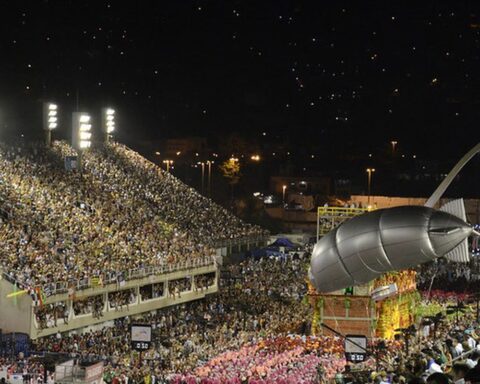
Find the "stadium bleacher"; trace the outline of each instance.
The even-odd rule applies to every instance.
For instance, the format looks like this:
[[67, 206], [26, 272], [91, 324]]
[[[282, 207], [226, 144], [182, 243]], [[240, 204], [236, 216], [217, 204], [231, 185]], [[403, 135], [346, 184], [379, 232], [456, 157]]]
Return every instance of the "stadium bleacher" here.
[[40, 147], [0, 146], [0, 192], [2, 209], [0, 235], [3, 245], [0, 251], [0, 263], [4, 273], [26, 288], [56, 282], [80, 281], [92, 277], [108, 280], [116, 279], [123, 271], [167, 266], [211, 258], [214, 254], [214, 241], [264, 235], [264, 231], [258, 227], [247, 224], [133, 151], [120, 144], [112, 143], [100, 148], [86, 151], [83, 156], [83, 172], [66, 172], [62, 158], [75, 152], [65, 143], [55, 142], [50, 151]]

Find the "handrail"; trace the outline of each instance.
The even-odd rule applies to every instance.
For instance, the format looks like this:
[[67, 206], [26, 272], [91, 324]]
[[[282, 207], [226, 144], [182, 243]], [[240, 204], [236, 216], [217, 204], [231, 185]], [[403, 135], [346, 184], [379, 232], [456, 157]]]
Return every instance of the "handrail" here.
[[323, 216], [341, 216], [339, 215], [348, 216], [354, 216], [362, 214], [366, 212], [372, 211], [373, 209], [372, 207], [368, 208], [368, 207], [364, 208], [336, 207], [322, 206], [317, 207], [317, 214]]
[[454, 362], [458, 360], [462, 360], [463, 358], [468, 356], [472, 354], [473, 352], [477, 350], [477, 348], [475, 347], [470, 350], [465, 352], [464, 352], [458, 356], [454, 358], [449, 362], [446, 363], [446, 365], [450, 365]]

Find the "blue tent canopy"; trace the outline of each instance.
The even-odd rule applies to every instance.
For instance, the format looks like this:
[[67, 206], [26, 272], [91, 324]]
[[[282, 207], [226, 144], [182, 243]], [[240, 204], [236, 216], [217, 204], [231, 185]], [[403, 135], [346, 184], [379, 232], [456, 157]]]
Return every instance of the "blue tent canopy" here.
[[269, 247], [278, 247], [293, 248], [297, 246], [287, 238], [277, 238], [275, 242], [269, 245]]

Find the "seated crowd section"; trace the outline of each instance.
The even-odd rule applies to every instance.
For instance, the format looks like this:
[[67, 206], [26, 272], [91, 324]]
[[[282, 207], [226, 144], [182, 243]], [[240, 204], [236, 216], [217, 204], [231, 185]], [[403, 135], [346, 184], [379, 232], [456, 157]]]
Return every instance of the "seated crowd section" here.
[[[365, 362], [360, 364], [347, 364], [344, 357], [344, 339], [335, 335], [311, 335], [312, 308], [306, 299], [307, 287], [305, 277], [309, 256], [308, 252], [303, 255], [279, 258], [248, 259], [238, 264], [223, 267], [220, 284], [223, 290], [204, 299], [115, 320], [114, 324], [108, 324], [92, 329], [42, 337], [32, 343], [31, 350], [41, 354], [47, 352], [53, 355], [93, 362], [104, 361], [103, 379], [105, 383], [173, 384], [273, 384], [356, 383], [360, 384], [407, 383], [415, 384], [480, 383], [480, 330], [475, 303], [463, 296], [467, 308], [458, 314], [448, 314], [449, 305], [455, 305], [463, 295], [463, 291], [444, 292], [444, 296], [432, 296], [423, 290], [419, 307], [434, 306], [445, 315], [437, 322], [433, 323], [426, 318], [418, 317], [407, 348], [404, 336], [394, 340], [370, 339], [368, 346], [369, 353]], [[44, 370], [33, 352], [30, 357], [8, 356], [0, 357], [0, 372], [20, 372], [30, 382], [42, 381]], [[152, 347], [141, 356], [131, 348], [129, 325], [138, 322], [152, 325]], [[419, 273], [420, 281], [431, 274], [425, 266]], [[49, 371], [47, 383], [53, 383], [53, 371]], [[456, 264], [448, 263], [453, 269], [462, 268]], [[429, 264], [433, 271], [436, 265]]]
[[128, 270], [156, 267], [210, 260], [215, 253], [214, 246], [217, 241], [264, 235], [264, 231], [258, 227], [247, 224], [137, 153], [120, 144], [114, 143], [85, 151], [82, 157], [83, 171], [65, 171], [64, 157], [75, 153], [71, 147], [62, 142], [55, 142], [50, 150], [40, 146], [0, 146], [0, 239], [2, 246], [0, 253], [0, 266], [10, 279], [15, 280], [25, 288], [55, 282], [77, 281], [94, 277], [109, 281]]
[[[243, 262], [220, 267], [219, 291], [202, 299], [135, 315], [129, 315], [91, 327], [41, 337], [31, 341], [29, 355], [9, 353], [0, 356], [0, 379], [11, 383], [15, 373], [26, 383], [54, 382], [54, 372], [38, 358], [46, 355], [78, 360], [83, 363], [100, 361], [104, 363], [103, 382], [115, 384], [215, 384], [412, 383], [480, 383], [480, 328], [478, 306], [479, 257], [473, 257], [469, 265], [440, 260], [417, 267], [418, 311], [408, 337], [400, 335], [395, 340], [369, 339], [367, 360], [359, 365], [346, 363], [343, 339], [337, 335], [312, 335], [313, 308], [308, 297], [307, 271], [312, 248], [307, 245], [303, 251], [257, 259], [247, 257]], [[135, 152], [116, 142], [84, 152], [82, 172], [66, 171], [63, 159], [75, 152], [67, 145], [57, 141], [49, 151], [42, 147], [0, 146], [0, 238], [3, 243], [0, 253], [0, 266], [7, 277], [25, 287], [96, 278], [104, 280], [125, 278], [126, 271], [214, 261], [216, 242], [267, 235], [262, 229], [245, 223]], [[190, 289], [206, 293], [216, 281], [216, 272], [146, 284], [137, 290], [131, 288], [75, 299], [69, 309], [66, 301], [36, 306], [35, 315], [41, 329], [56, 326], [57, 322], [68, 323], [70, 310], [76, 316], [104, 317], [107, 304], [120, 314], [136, 301], [163, 297], [180, 298]], [[135, 323], [152, 325], [152, 346], [141, 355], [131, 347], [130, 326]]]

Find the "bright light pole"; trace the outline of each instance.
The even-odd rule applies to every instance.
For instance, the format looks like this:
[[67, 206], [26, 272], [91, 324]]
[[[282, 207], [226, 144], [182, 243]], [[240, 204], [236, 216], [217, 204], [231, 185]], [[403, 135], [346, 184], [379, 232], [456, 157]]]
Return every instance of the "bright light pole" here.
[[170, 172], [170, 167], [173, 163], [173, 160], [163, 160], [163, 163], [166, 164], [166, 171], [169, 172]]
[[372, 173], [376, 172], [374, 168], [367, 168], [366, 171], [368, 175], [368, 204], [370, 204], [371, 184], [372, 174]]
[[390, 143], [392, 147], [392, 156], [393, 156], [395, 152], [395, 148], [398, 143], [398, 141], [394, 140], [393, 139]]
[[78, 159], [79, 169], [82, 170], [82, 154], [83, 150], [90, 148], [92, 135], [91, 131], [92, 127], [91, 121], [91, 117], [88, 113], [82, 112], [74, 112], [72, 115], [72, 146], [77, 150], [78, 154]]
[[282, 188], [282, 199], [284, 205], [285, 203], [285, 197], [286, 193], [287, 185], [283, 185]]
[[114, 132], [115, 128], [115, 110], [111, 108], [102, 108], [102, 131], [104, 132], [105, 136], [105, 143], [108, 143], [110, 137], [113, 132]]
[[58, 108], [56, 104], [52, 103], [43, 103], [43, 128], [45, 132], [46, 147], [51, 147], [51, 131], [57, 128], [58, 124]]

